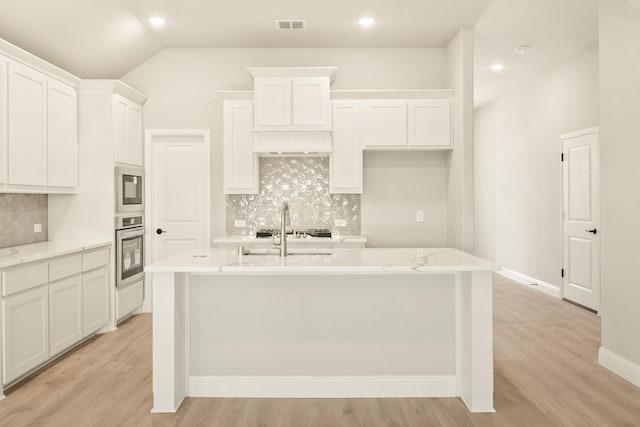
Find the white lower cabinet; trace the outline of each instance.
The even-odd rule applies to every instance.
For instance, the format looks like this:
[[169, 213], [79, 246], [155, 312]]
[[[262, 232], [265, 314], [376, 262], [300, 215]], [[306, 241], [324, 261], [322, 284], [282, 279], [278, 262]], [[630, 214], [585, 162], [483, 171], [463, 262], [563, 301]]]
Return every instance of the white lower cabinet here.
[[49, 310], [48, 298], [49, 294], [47, 285], [13, 296], [4, 298], [2, 302], [3, 318], [3, 329], [2, 334], [4, 355], [3, 360], [3, 383], [8, 384], [49, 359]]
[[82, 278], [83, 308], [83, 329], [85, 337], [96, 331], [106, 325], [107, 325], [110, 319], [109, 288], [109, 271], [107, 267], [103, 267], [84, 274]]
[[49, 332], [50, 356], [52, 357], [64, 351], [79, 341], [83, 338], [83, 316], [82, 309], [83, 305], [82, 290], [82, 284], [83, 280], [81, 275], [76, 275], [69, 278], [58, 281], [49, 285]]
[[143, 284], [142, 280], [123, 289], [117, 291], [117, 297], [116, 301], [117, 309], [117, 319], [118, 321], [129, 315], [142, 305], [144, 293]]
[[111, 318], [110, 305], [110, 270], [109, 245], [96, 249], [81, 251], [60, 257], [24, 264], [0, 272], [2, 305], [1, 317], [2, 333], [2, 384], [6, 385], [19, 379], [26, 374], [69, 349], [108, 324]]

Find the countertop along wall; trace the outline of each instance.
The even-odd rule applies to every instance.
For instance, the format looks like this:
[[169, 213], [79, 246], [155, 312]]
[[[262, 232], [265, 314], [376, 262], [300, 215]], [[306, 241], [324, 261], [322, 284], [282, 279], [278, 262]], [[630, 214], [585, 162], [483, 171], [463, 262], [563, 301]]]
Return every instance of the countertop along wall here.
[[[377, 49], [324, 48], [308, 49], [188, 49], [170, 48], [160, 52], [123, 77], [124, 81], [149, 96], [144, 108], [144, 128], [209, 128], [212, 133], [212, 238], [226, 234], [225, 199], [222, 188], [222, 101], [215, 93], [221, 90], [252, 90], [253, 83], [246, 67], [292, 66], [338, 66], [332, 89], [441, 89], [446, 87], [446, 50], [437, 48]], [[386, 177], [401, 186], [405, 199], [397, 201], [396, 217], [388, 217], [374, 207], [384, 203], [387, 193], [365, 188], [364, 196], [370, 203], [363, 203], [361, 215], [364, 221], [385, 221], [401, 226], [395, 218], [407, 218], [415, 224], [415, 205], [425, 206], [425, 222], [420, 226], [427, 230], [437, 228], [447, 229], [446, 216], [429, 214], [426, 207], [432, 200], [432, 195], [426, 194], [423, 178], [426, 171], [410, 168], [399, 176], [395, 167], [383, 168], [375, 171], [380, 180]], [[388, 241], [394, 237], [395, 230], [387, 228], [369, 231], [363, 226], [362, 232], [370, 238]], [[400, 246], [416, 246], [415, 240], [402, 240], [394, 243]], [[421, 240], [419, 246], [435, 245], [437, 241]], [[446, 205], [446, 178], [443, 182], [443, 200]]]
[[507, 268], [560, 287], [562, 262], [562, 165], [560, 161], [561, 146], [560, 135], [598, 124], [598, 49], [592, 48], [574, 57], [477, 110], [475, 116], [475, 239], [476, 255], [497, 262]]

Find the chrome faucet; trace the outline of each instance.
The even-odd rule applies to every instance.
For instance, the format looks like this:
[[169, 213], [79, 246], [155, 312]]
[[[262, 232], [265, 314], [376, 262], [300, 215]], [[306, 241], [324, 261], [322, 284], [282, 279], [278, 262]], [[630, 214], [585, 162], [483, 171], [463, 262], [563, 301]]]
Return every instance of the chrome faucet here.
[[281, 212], [280, 237], [280, 257], [287, 257], [287, 239], [286, 226], [291, 224], [290, 223], [289, 206], [287, 201], [283, 201]]

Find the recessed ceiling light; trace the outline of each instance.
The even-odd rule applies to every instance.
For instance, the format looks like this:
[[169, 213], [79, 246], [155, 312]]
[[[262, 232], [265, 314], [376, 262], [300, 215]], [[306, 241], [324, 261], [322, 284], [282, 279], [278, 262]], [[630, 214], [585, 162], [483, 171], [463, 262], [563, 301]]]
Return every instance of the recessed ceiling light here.
[[359, 24], [364, 27], [369, 27], [375, 23], [375, 19], [370, 17], [364, 17], [358, 20]]
[[490, 69], [495, 72], [499, 72], [499, 71], [503, 70], [504, 66], [503, 64], [499, 63], [495, 63], [490, 66]]
[[525, 55], [527, 52], [529, 48], [529, 46], [527, 45], [523, 45], [514, 49], [515, 54], [520, 55]]
[[164, 18], [160, 17], [151, 17], [149, 20], [149, 21], [153, 26], [160, 27], [164, 25], [165, 25], [166, 21]]

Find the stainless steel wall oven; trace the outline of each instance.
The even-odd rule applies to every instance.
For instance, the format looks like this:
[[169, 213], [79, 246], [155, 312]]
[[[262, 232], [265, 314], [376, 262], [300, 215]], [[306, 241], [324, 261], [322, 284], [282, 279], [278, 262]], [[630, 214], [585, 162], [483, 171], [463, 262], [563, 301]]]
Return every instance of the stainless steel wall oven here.
[[133, 284], [143, 279], [144, 275], [144, 226], [143, 214], [116, 216], [116, 288], [121, 289]]

